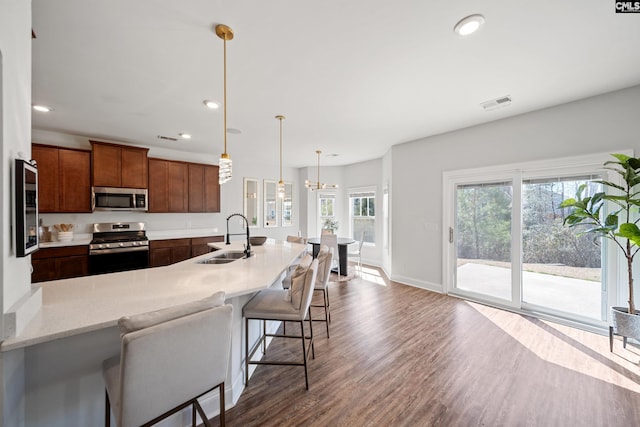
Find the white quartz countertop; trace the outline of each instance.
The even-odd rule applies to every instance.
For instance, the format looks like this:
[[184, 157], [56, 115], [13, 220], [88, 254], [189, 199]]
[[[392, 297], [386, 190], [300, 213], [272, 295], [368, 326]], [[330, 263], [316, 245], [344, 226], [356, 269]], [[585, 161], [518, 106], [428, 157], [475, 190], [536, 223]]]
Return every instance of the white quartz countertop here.
[[[199, 264], [195, 261], [212, 257], [210, 253], [168, 266], [45, 282], [33, 286], [40, 286], [42, 290], [42, 306], [34, 318], [18, 336], [5, 339], [0, 348], [6, 351], [105, 328], [115, 326], [120, 317], [156, 310], [201, 299], [218, 291], [225, 291], [227, 299], [256, 292], [268, 287], [278, 280], [290, 264], [307, 248], [303, 245], [269, 239], [263, 246], [252, 246], [253, 256], [226, 264]], [[228, 245], [219, 243], [220, 252], [244, 249], [241, 240]]]

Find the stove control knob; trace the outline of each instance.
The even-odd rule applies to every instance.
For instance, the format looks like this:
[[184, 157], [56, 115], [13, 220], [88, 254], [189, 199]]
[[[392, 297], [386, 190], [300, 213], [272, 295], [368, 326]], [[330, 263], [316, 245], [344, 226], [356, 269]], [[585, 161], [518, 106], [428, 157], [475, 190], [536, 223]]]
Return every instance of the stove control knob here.
[[139, 244], [139, 242], [132, 242], [133, 247], [134, 246], [138, 246]]
[[104, 245], [103, 247], [103, 244], [99, 244], [98, 247], [99, 249], [103, 249]]
[[124, 243], [119, 243], [120, 248], [121, 247], [124, 247]]

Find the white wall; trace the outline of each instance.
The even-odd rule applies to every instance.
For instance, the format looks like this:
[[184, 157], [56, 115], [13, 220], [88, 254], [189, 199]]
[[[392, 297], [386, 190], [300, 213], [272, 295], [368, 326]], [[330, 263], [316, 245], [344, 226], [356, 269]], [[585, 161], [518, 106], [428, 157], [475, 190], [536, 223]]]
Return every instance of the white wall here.
[[[16, 259], [12, 220], [12, 177], [14, 160], [19, 157], [30, 158], [30, 139], [31, 117], [30, 111], [31, 93], [31, 2], [22, 0], [0, 0], [0, 145], [2, 152], [2, 163], [0, 163], [0, 203], [2, 219], [2, 241], [0, 245], [0, 301], [2, 308], [2, 315], [0, 321], [0, 331], [5, 337], [5, 326], [4, 317], [10, 307], [30, 292], [30, 280], [29, 257]], [[22, 351], [0, 354], [0, 424], [10, 426], [24, 426], [24, 355]]]
[[[192, 232], [199, 230], [212, 231], [223, 235], [226, 230], [226, 219], [231, 213], [243, 213], [243, 177], [258, 178], [262, 186], [262, 179], [279, 180], [279, 166], [275, 164], [267, 164], [258, 154], [253, 159], [233, 159], [233, 178], [221, 186], [221, 213], [152, 213], [130, 212], [100, 212], [85, 214], [41, 214], [44, 226], [59, 223], [72, 223], [76, 232], [89, 233], [91, 224], [99, 222], [134, 221], [144, 221], [150, 233], [174, 230], [186, 230]], [[33, 142], [71, 148], [90, 149], [89, 137], [84, 137], [37, 130], [33, 130]], [[217, 164], [219, 153], [202, 154], [166, 149], [150, 148], [149, 157], [212, 164]], [[288, 227], [264, 228], [260, 227], [251, 229], [251, 235], [264, 235], [276, 238], [284, 238], [290, 234], [296, 234], [300, 227], [300, 197], [294, 197], [293, 225]], [[294, 182], [294, 195], [298, 192], [297, 188], [305, 184], [298, 184], [298, 169], [283, 168], [283, 180]]]
[[393, 279], [399, 281], [429, 288], [442, 288], [442, 241], [444, 237], [442, 227], [442, 175], [443, 171], [546, 159], [628, 148], [634, 149], [637, 156], [640, 152], [640, 121], [637, 116], [640, 105], [640, 86], [631, 88], [444, 134], [392, 147], [392, 210], [393, 214], [392, 231], [393, 239], [392, 253]]

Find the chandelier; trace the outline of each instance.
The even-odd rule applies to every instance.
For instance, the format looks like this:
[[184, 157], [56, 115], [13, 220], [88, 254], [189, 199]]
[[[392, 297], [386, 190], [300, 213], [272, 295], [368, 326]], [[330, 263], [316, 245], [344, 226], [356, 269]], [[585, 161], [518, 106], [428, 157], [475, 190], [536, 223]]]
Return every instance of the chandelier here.
[[224, 108], [223, 113], [224, 120], [224, 125], [223, 129], [224, 133], [224, 151], [221, 155], [219, 161], [219, 184], [225, 183], [231, 179], [232, 175], [232, 161], [227, 152], [227, 78], [226, 55], [226, 44], [227, 40], [232, 40], [234, 36], [232, 29], [225, 25], [220, 24], [216, 26], [215, 30], [217, 36], [223, 40], [224, 44], [224, 97], [223, 104]]
[[315, 191], [328, 188], [338, 188], [338, 184], [325, 184], [320, 181], [320, 157], [321, 151], [316, 149], [317, 158], [318, 156], [317, 165], [317, 180], [315, 183], [305, 179], [305, 186], [311, 191]]

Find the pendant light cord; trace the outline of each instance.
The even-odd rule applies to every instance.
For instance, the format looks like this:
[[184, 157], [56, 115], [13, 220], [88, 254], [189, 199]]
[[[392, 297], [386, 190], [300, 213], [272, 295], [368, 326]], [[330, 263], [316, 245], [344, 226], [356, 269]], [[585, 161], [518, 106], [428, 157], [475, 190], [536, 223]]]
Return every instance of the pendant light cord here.
[[282, 182], [282, 155], [283, 151], [282, 144], [282, 121], [284, 117], [283, 116], [279, 116], [280, 126], [280, 182]]
[[223, 100], [224, 106], [223, 123], [224, 129], [223, 127], [224, 137], [224, 154], [227, 155], [227, 65], [226, 45], [227, 39], [225, 36], [223, 39], [224, 53], [224, 62], [223, 60], [224, 68], [223, 78], [224, 84]]

